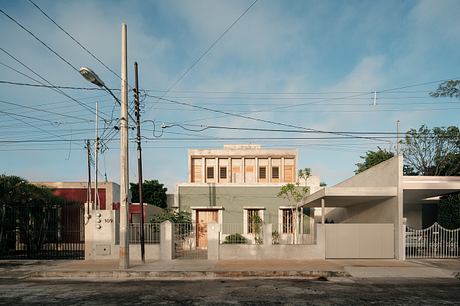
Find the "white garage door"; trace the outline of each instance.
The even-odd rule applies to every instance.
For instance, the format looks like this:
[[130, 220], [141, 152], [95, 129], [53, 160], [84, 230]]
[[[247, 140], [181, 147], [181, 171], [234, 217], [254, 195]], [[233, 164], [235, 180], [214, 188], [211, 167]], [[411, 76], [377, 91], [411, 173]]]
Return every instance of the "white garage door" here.
[[394, 224], [325, 224], [326, 244], [326, 258], [331, 259], [376, 258], [394, 258]]

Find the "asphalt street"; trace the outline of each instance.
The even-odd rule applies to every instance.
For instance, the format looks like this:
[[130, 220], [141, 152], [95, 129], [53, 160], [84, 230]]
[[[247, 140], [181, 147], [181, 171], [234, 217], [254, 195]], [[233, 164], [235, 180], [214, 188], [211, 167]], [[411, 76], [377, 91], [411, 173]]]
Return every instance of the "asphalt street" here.
[[59, 279], [53, 280], [23, 280], [11, 278], [0, 279], [0, 305], [151, 305], [155, 304], [200, 305], [232, 305], [236, 304], [251, 305], [421, 305], [460, 305], [460, 279], [403, 279], [387, 278], [369, 279], [339, 278], [327, 280], [261, 279], [227, 280], [183, 281], [89, 281], [71, 281]]

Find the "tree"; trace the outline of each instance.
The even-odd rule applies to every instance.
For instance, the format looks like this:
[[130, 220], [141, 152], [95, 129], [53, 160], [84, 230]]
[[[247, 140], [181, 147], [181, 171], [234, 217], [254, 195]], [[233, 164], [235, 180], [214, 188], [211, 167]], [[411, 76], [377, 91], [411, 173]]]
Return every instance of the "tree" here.
[[433, 97], [449, 97], [460, 98], [460, 80], [449, 80], [440, 84], [436, 90], [432, 92], [429, 94]]
[[[0, 175], [0, 252], [5, 249], [11, 236], [7, 231], [18, 230], [20, 239], [24, 242], [28, 254], [41, 250], [51, 226], [58, 227], [60, 220], [57, 218], [59, 206], [70, 203], [70, 202], [64, 199], [53, 195], [51, 190], [47, 188], [34, 185], [19, 177], [15, 176]], [[17, 239], [15, 235], [13, 239]]]
[[303, 198], [307, 195], [309, 191], [309, 187], [303, 187], [299, 186], [299, 183], [295, 184], [290, 183], [285, 185], [281, 186], [280, 190], [277, 195], [277, 197], [282, 198], [288, 200], [292, 215], [293, 220], [292, 221], [293, 225], [294, 243], [296, 244], [298, 241], [298, 237], [300, 233], [300, 224], [301, 219], [300, 215], [302, 210], [300, 205]]
[[[167, 198], [166, 191], [167, 193], [167, 188], [157, 180], [145, 180], [142, 185], [143, 187], [143, 203], [147, 203], [163, 208], [167, 208]], [[137, 203], [139, 202], [139, 185], [136, 183], [130, 183], [130, 187], [132, 199], [132, 202]]]
[[460, 133], [459, 128], [455, 126], [443, 127], [435, 127], [431, 130], [423, 124], [418, 130], [414, 129], [410, 129], [406, 134], [403, 148], [403, 152], [406, 164], [422, 175], [429, 175], [433, 176], [446, 175], [452, 175], [458, 173], [460, 168], [459, 162], [460, 150]]
[[192, 220], [191, 213], [186, 211], [177, 211], [169, 209], [166, 209], [162, 214], [153, 216], [151, 220], [150, 219], [150, 223], [161, 223], [165, 221], [171, 221], [172, 223], [191, 224]]
[[453, 194], [441, 198], [439, 203], [438, 216], [438, 223], [442, 226], [449, 229], [456, 229], [460, 227], [460, 194]]
[[358, 168], [354, 171], [356, 175], [357, 174], [360, 173], [376, 165], [393, 157], [394, 157], [394, 153], [393, 153], [379, 147], [377, 151], [368, 151], [365, 156], [360, 156], [361, 159], [365, 160], [361, 163], [357, 163], [356, 165]]
[[303, 169], [298, 170], [298, 175], [299, 179], [304, 179], [305, 183], [306, 186], [307, 180], [311, 175], [311, 168], [305, 168]]

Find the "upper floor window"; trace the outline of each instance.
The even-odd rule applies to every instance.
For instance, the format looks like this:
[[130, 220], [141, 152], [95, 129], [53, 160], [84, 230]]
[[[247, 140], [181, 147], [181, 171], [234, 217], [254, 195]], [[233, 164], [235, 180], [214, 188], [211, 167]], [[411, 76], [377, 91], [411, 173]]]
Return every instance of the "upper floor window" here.
[[220, 176], [219, 174], [220, 179], [226, 179], [227, 177], [227, 168], [225, 167], [220, 167]]
[[266, 179], [266, 167], [259, 167], [259, 179]]
[[214, 179], [214, 167], [207, 167], [206, 175], [207, 179]]
[[272, 179], [279, 179], [279, 167], [272, 167]]

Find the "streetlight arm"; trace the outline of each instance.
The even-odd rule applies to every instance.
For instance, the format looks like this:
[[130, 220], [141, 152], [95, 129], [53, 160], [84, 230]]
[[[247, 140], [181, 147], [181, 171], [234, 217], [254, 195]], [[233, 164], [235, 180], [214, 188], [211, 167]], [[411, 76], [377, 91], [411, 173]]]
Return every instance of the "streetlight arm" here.
[[[107, 86], [104, 83], [102, 87], [106, 90], [106, 91], [110, 93], [110, 94], [117, 102], [121, 107], [121, 102]], [[131, 116], [132, 115], [128, 113], [128, 115], [132, 121], [133, 120], [135, 122], [137, 121]]]

